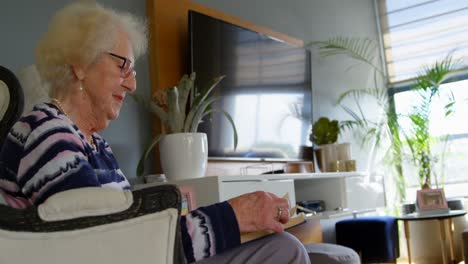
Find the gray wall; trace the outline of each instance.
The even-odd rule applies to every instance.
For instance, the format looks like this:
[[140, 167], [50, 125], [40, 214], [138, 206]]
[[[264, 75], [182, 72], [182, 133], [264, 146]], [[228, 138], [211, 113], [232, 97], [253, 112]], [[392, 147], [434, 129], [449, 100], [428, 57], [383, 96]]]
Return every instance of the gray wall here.
[[[336, 36], [365, 37], [377, 40], [378, 36], [373, 0], [292, 0], [288, 1], [280, 0], [194, 0], [197, 2], [252, 22], [303, 40], [305, 42], [324, 40]], [[312, 78], [313, 100], [313, 114], [315, 120], [322, 116], [342, 120], [347, 120], [351, 118], [335, 105], [339, 95], [349, 89], [364, 88], [371, 80], [372, 75], [369, 68], [358, 65], [349, 70], [350, 65], [356, 65], [352, 60], [341, 57], [322, 59], [318, 57], [317, 50], [312, 50]], [[352, 155], [357, 161], [358, 170], [367, 170], [367, 159], [369, 155], [367, 150], [363, 150], [353, 134], [349, 132], [340, 136], [339, 142], [352, 142]], [[374, 106], [363, 104], [362, 107], [371, 113]]]
[[[45, 1], [27, 0], [19, 1], [3, 1], [0, 10], [0, 31], [1, 35], [0, 50], [0, 65], [4, 66], [17, 73], [21, 68], [34, 63], [34, 49], [38, 40], [47, 29], [49, 19], [56, 11], [72, 1], [68, 0], [51, 0]], [[145, 145], [150, 141], [151, 133], [151, 127], [150, 116], [135, 104], [129, 97], [124, 103], [119, 119], [113, 121], [107, 129], [101, 133], [110, 144], [123, 171], [129, 178], [133, 178], [137, 163]], [[106, 6], [110, 6], [116, 9], [130, 12], [143, 18], [145, 17], [145, 0], [104, 0], [99, 2]], [[148, 71], [148, 61], [146, 55], [138, 60], [136, 64], [138, 93], [149, 94], [150, 89]]]

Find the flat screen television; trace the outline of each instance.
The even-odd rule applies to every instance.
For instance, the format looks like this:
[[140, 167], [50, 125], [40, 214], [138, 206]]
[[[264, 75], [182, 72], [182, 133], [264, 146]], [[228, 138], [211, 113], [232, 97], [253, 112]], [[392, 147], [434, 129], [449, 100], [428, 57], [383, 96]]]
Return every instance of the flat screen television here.
[[303, 48], [293, 46], [279, 40], [221, 20], [193, 11], [189, 11], [189, 43], [190, 67], [187, 71], [196, 73], [196, 86], [200, 89], [208, 86], [215, 77], [222, 75], [226, 76], [214, 90], [212, 95], [221, 98], [212, 106], [230, 113], [236, 125], [239, 138], [237, 150], [233, 149], [233, 131], [227, 119], [220, 114], [214, 113], [199, 126], [199, 132], [205, 132], [208, 138], [209, 160], [240, 160], [287, 161], [303, 159], [301, 155], [301, 146], [310, 145], [308, 137], [312, 115], [312, 98], [310, 52]]

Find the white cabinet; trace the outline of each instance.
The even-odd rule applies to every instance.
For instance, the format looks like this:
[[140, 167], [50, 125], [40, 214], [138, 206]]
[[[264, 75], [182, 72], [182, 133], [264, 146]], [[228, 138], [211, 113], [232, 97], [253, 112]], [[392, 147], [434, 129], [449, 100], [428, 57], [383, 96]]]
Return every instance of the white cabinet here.
[[321, 200], [325, 201], [326, 210], [330, 211], [338, 209], [360, 210], [367, 209], [372, 209], [378, 207], [385, 207], [383, 187], [380, 183], [372, 183], [368, 182], [364, 174], [349, 173], [345, 174], [341, 173], [333, 173], [332, 175], [322, 174], [322, 177], [297, 179], [295, 181], [295, 192], [297, 201], [308, 200]]
[[203, 206], [226, 200], [242, 194], [259, 190], [267, 191], [273, 193], [278, 196], [282, 197], [288, 194], [291, 205], [295, 205], [296, 201], [309, 200], [324, 200], [327, 210], [333, 210], [337, 208], [347, 208], [351, 210], [366, 209], [384, 206], [383, 192], [381, 186], [366, 182], [366, 174], [357, 172], [346, 172], [344, 173], [319, 173], [297, 174], [242, 175], [234, 176], [211, 176], [194, 179], [174, 181], [170, 183], [182, 186], [190, 186], [194, 189], [197, 206]]

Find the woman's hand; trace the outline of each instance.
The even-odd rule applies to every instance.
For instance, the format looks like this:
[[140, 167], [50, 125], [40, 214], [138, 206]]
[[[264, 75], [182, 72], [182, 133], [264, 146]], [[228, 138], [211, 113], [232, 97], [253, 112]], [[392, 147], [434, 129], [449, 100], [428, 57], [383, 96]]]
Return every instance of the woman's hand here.
[[281, 232], [285, 229], [282, 224], [289, 222], [289, 207], [288, 200], [283, 198], [278, 197], [274, 194], [262, 191], [257, 191], [252, 193], [248, 193], [228, 200], [234, 211], [239, 225], [240, 232], [250, 232], [271, 230], [277, 232]]

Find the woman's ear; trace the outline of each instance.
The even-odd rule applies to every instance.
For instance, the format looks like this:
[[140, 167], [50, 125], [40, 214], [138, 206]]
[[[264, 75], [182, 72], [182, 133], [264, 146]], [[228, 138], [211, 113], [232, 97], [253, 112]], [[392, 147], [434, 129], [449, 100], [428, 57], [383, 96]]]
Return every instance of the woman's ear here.
[[78, 80], [80, 81], [84, 79], [85, 75], [85, 71], [84, 67], [83, 67], [80, 65], [72, 65], [72, 70], [74, 74], [77, 79]]

